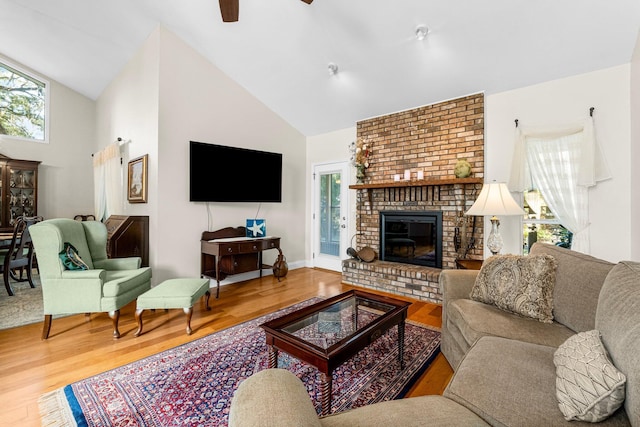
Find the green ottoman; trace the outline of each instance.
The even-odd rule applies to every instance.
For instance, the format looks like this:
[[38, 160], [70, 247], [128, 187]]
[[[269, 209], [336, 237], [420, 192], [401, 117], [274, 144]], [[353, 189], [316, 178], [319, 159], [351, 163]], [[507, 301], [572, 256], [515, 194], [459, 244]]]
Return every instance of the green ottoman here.
[[192, 313], [192, 308], [195, 302], [204, 295], [206, 295], [206, 304], [207, 310], [211, 310], [209, 303], [210, 292], [209, 289], [209, 279], [180, 278], [178, 279], [170, 279], [163, 282], [137, 297], [137, 306], [135, 317], [138, 323], [138, 329], [135, 333], [136, 338], [142, 333], [143, 325], [142, 314], [145, 309], [169, 309], [182, 308], [187, 316], [187, 326], [186, 331], [189, 336], [192, 332], [190, 324]]

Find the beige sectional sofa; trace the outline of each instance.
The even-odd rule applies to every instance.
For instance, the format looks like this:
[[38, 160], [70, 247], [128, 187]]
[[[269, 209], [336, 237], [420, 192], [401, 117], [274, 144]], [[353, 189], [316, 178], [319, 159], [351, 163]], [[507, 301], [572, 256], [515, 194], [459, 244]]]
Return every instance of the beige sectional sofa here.
[[591, 424], [584, 421], [566, 421], [559, 408], [556, 393], [557, 370], [553, 360], [555, 351], [578, 332], [598, 330], [612, 364], [627, 377], [622, 387], [626, 395], [622, 407], [599, 424], [609, 426], [640, 426], [640, 263], [626, 261], [614, 264], [572, 251], [546, 244], [536, 244], [532, 249], [532, 255], [551, 255], [557, 263], [553, 296], [553, 323], [547, 323], [513, 314], [470, 298], [470, 293], [479, 272], [464, 270], [444, 270], [440, 279], [443, 295], [442, 352], [456, 372], [442, 396], [424, 396], [379, 403], [318, 419], [304, 386], [293, 374], [281, 369], [268, 370], [255, 374], [241, 384], [233, 398], [230, 415], [230, 426], [478, 426], [578, 426]]

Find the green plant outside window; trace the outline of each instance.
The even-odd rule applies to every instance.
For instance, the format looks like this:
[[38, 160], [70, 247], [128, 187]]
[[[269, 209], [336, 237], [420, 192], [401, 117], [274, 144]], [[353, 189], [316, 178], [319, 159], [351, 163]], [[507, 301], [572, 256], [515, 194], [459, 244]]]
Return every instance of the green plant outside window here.
[[0, 62], [0, 134], [43, 142], [47, 139], [46, 124], [48, 84], [4, 63]]
[[524, 198], [524, 209], [527, 214], [523, 222], [523, 253], [528, 254], [531, 247], [535, 242], [541, 242], [548, 243], [567, 248], [571, 248], [572, 233], [563, 226], [548, 206], [541, 193], [535, 189], [523, 192]]

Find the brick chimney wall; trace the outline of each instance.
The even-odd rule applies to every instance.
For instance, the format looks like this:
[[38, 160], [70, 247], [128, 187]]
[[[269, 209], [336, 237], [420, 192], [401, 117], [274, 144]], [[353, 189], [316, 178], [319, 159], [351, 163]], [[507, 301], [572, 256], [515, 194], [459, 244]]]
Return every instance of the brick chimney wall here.
[[482, 178], [484, 174], [484, 98], [482, 93], [379, 117], [364, 120], [357, 123], [357, 136], [366, 140], [373, 144], [370, 168], [366, 170], [367, 177], [364, 183], [392, 182], [395, 174], [403, 175], [405, 169], [410, 169], [414, 180], [418, 170], [423, 170], [425, 179], [440, 179], [455, 178], [454, 169], [457, 159], [466, 158], [472, 166], [472, 176]]
[[[482, 187], [482, 183], [432, 185], [395, 187], [394, 175], [399, 174], [402, 180], [406, 169], [411, 170], [411, 180], [417, 180], [417, 171], [423, 171], [425, 180], [455, 180], [454, 169], [458, 159], [466, 159], [471, 165], [473, 178], [483, 179], [484, 173], [484, 94], [475, 94], [469, 96], [357, 122], [357, 137], [365, 139], [373, 148], [364, 184], [393, 183], [390, 188], [356, 189], [357, 195], [357, 247], [370, 246], [379, 255], [379, 210], [443, 210], [443, 268], [455, 268], [456, 251], [454, 241], [455, 228], [460, 225], [461, 214], [473, 204]], [[435, 302], [442, 301], [437, 286], [438, 270], [427, 267], [420, 267], [377, 261], [368, 265], [356, 261], [348, 260], [343, 263], [343, 280], [348, 283], [380, 289]], [[474, 235], [476, 245], [468, 254], [468, 258], [483, 259], [483, 221], [478, 217]], [[430, 282], [423, 285], [421, 280], [414, 281], [416, 275]], [[394, 275], [390, 277], [385, 273], [392, 271]]]

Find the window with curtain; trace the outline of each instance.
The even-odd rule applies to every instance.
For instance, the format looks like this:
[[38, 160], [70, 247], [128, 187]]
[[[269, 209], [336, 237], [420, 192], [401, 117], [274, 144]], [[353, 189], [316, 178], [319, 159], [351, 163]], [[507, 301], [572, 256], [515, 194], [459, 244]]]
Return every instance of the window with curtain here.
[[[513, 191], [521, 192], [529, 198], [527, 205], [531, 212], [535, 211], [534, 207], [539, 209], [541, 216], [543, 204], [553, 216], [553, 224], [563, 226], [571, 233], [570, 241], [563, 244], [586, 254], [590, 252], [588, 232], [589, 222], [588, 188], [600, 181], [611, 177], [594, 135], [593, 126], [593, 118], [583, 122], [556, 128], [516, 128], [516, 144], [509, 187]], [[541, 197], [537, 201], [532, 190], [537, 190]]]

